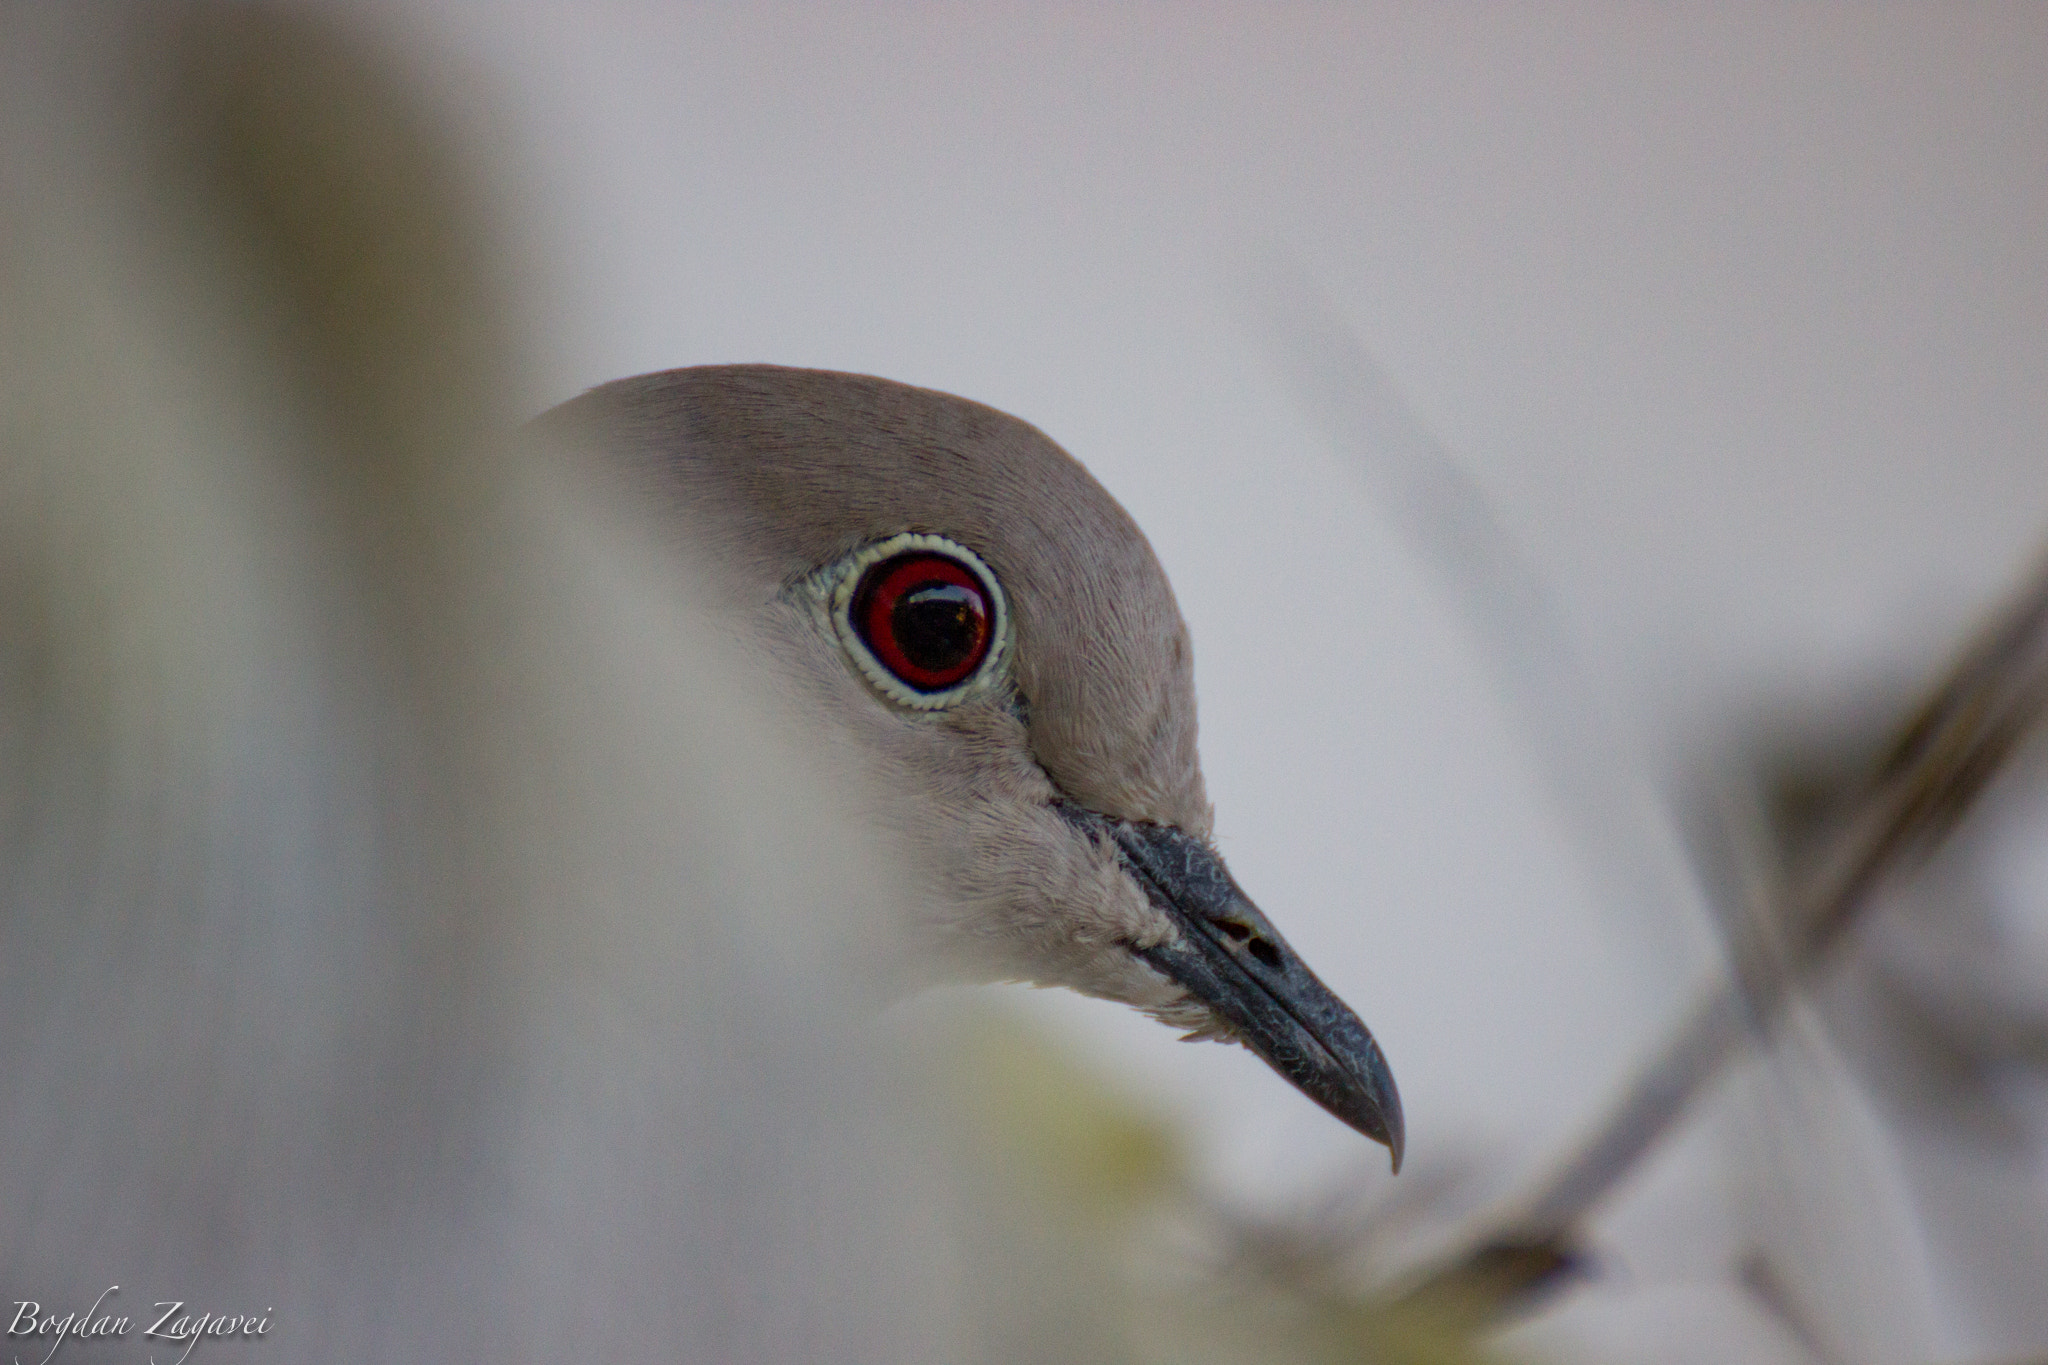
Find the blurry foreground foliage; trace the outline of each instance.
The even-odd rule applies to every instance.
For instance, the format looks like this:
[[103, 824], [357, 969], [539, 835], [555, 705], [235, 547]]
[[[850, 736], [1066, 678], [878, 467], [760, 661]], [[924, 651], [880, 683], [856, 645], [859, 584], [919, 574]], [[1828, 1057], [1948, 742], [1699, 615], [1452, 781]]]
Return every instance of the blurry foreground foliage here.
[[1455, 1365], [1496, 1360], [1473, 1336], [1474, 1321], [1439, 1303], [1423, 1308], [1348, 1285], [1335, 1265], [1276, 1256], [1251, 1228], [1225, 1216], [1204, 1193], [1168, 1120], [1147, 1112], [1017, 1015], [991, 1006], [970, 1011], [951, 1055], [951, 1085], [987, 1216], [974, 1224], [1006, 1242], [1002, 1255], [1023, 1272], [1016, 1280], [974, 1288], [991, 1360], [1067, 1360], [1095, 1365], [1169, 1365], [1198, 1360], [1220, 1365]]

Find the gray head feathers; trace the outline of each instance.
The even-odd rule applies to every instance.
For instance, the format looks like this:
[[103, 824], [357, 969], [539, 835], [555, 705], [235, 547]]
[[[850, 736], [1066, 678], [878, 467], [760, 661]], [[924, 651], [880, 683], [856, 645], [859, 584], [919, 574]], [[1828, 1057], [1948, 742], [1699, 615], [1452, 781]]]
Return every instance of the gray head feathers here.
[[861, 546], [904, 531], [944, 534], [970, 546], [996, 571], [1016, 615], [1015, 689], [1028, 711], [1031, 754], [1062, 793], [1105, 814], [1208, 832], [1210, 816], [1198, 768], [1191, 648], [1167, 579], [1137, 525], [1084, 468], [1033, 426], [976, 402], [863, 376], [757, 365], [678, 370], [610, 383], [556, 410], [559, 419], [596, 425], [613, 450], [671, 498], [741, 593], [763, 607], [806, 575]]
[[[881, 820], [894, 828], [941, 896], [911, 932], [912, 973], [937, 969], [1063, 985], [1152, 1009], [1182, 1027], [1202, 1029], [1213, 1021], [1118, 945], [1158, 942], [1173, 932], [1101, 840], [1077, 838], [1062, 802], [1117, 819], [1176, 826], [1205, 839], [1211, 823], [1197, 760], [1191, 648], [1165, 576], [1135, 523], [1079, 464], [1032, 426], [975, 402], [877, 379], [765, 365], [677, 370], [609, 383], [554, 411], [547, 422], [606, 447], [639, 486], [677, 513], [719, 595], [753, 622], [815, 709], [866, 756]], [[810, 583], [863, 548], [908, 531], [944, 536], [977, 554], [999, 579], [1014, 625], [1006, 680], [963, 704], [927, 714], [889, 704], [849, 662]]]

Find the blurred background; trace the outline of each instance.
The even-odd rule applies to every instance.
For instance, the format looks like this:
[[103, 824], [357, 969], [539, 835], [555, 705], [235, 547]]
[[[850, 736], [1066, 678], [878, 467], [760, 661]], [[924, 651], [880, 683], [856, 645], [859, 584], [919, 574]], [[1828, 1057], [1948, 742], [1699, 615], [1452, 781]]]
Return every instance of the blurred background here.
[[[607, 379], [674, 366], [750, 360], [858, 371], [966, 395], [1027, 418], [1076, 455], [1131, 510], [1165, 564], [1195, 639], [1203, 754], [1222, 849], [1247, 890], [1382, 1040], [1406, 1100], [1411, 1168], [1402, 1174], [1241, 1050], [1187, 1045], [1130, 1012], [1050, 991], [950, 991], [896, 1009], [907, 1022], [985, 1035], [1051, 1095], [1096, 1094], [1109, 1125], [1177, 1172], [1181, 1213], [1103, 1235], [1137, 1280], [1246, 1282], [1243, 1244], [1298, 1234], [1368, 1287], [1454, 1244], [1586, 1132], [1692, 999], [1728, 974], [1727, 909], [1798, 827], [1796, 799], [1858, 764], [2048, 541], [2048, 14], [2032, 5], [696, 5], [598, 0], [300, 6], [363, 45], [463, 168], [509, 341], [499, 407], [526, 417]], [[1507, 1358], [1911, 1362], [2039, 1359], [2048, 1341], [2048, 794], [2026, 749], [1948, 849], [1877, 913], [1765, 1050], [1721, 1082], [1602, 1209], [1586, 1237], [1592, 1273], [1490, 1341]], [[10, 67], [35, 66], [76, 37], [43, 20], [19, 22]]]

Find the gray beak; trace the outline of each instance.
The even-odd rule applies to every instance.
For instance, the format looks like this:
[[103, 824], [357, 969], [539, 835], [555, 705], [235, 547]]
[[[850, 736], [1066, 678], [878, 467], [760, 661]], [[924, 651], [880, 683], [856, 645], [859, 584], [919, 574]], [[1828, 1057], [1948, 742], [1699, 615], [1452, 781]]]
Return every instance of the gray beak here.
[[1180, 931], [1175, 940], [1137, 951], [1138, 956], [1212, 1009], [1256, 1054], [1329, 1112], [1390, 1149], [1395, 1172], [1401, 1165], [1404, 1136], [1402, 1110], [1393, 1077], [1373, 1037], [1356, 1015], [1314, 975], [1235, 882], [1219, 856], [1201, 842], [1172, 827], [1144, 823], [1105, 822], [1129, 872]]

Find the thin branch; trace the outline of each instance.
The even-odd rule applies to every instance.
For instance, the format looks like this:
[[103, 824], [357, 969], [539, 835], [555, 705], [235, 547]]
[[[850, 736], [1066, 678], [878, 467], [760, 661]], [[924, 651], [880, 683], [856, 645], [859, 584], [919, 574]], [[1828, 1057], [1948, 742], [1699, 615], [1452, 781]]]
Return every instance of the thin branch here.
[[[1746, 1045], [1766, 1032], [1790, 993], [1822, 967], [1883, 886], [1935, 849], [2040, 716], [2048, 697], [2048, 561], [2032, 583], [1960, 653], [1949, 672], [1897, 729], [1865, 789], [1852, 799], [1818, 850], [1781, 889], [1764, 888], [1731, 933], [1733, 978], [1706, 990], [1598, 1124], [1484, 1236], [1422, 1278], [1413, 1293], [1463, 1312], [1527, 1304], [1536, 1292], [1557, 1287], [1582, 1265], [1573, 1245], [1585, 1220]], [[1292, 382], [1419, 552], [1454, 591], [1482, 639], [1497, 652], [1511, 690], [1527, 708], [1559, 796], [1620, 877], [1621, 902], [1656, 900], [1663, 889], [1641, 856], [1644, 838], [1615, 838], [1639, 808], [1617, 779], [1610, 727], [1586, 702], [1590, 689], [1566, 646], [1563, 624], [1532, 570], [1462, 468], [1426, 430], [1401, 393], [1299, 269], [1274, 260], [1259, 281], [1275, 350]]]
[[1742, 1257], [1738, 1264], [1738, 1282], [1755, 1303], [1773, 1318], [1817, 1365], [1846, 1365], [1841, 1356], [1831, 1348], [1792, 1288], [1778, 1271], [1769, 1256], [1760, 1250], [1754, 1250]]
[[1641, 907], [1680, 905], [1693, 890], [1668, 847], [1644, 774], [1641, 745], [1599, 671], [1589, 667], [1566, 612], [1538, 562], [1497, 513], [1479, 480], [1431, 429], [1400, 387], [1307, 272], [1287, 256], [1263, 256], [1248, 278], [1246, 319], [1265, 340], [1277, 373], [1420, 565], [1430, 571], [1470, 630], [1504, 700], [1520, 717], [1519, 733], [1582, 854], [1595, 900], [1617, 926], [1640, 924]]
[[[1472, 1301], [1475, 1276], [1497, 1277], [1503, 1250], [1551, 1248], [1567, 1258], [1585, 1220], [1675, 1123], [1735, 1054], [1768, 1029], [1790, 994], [1822, 967], [1884, 886], [1917, 865], [1940, 844], [2048, 707], [2048, 563], [2018, 596], [1982, 629], [1918, 708], [1901, 724], [1867, 786], [1850, 801], [1817, 850], [1790, 879], [1765, 922], [1776, 932], [1755, 934], [1733, 979], [1709, 988], [1590, 1135], [1513, 1206], [1516, 1211], [1421, 1279], [1410, 1297]], [[1496, 1309], [1508, 1309], [1532, 1284], [1505, 1286]]]

